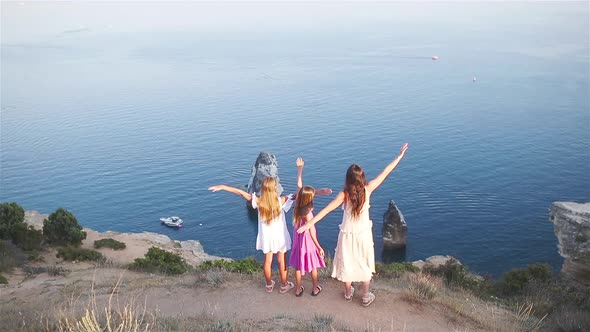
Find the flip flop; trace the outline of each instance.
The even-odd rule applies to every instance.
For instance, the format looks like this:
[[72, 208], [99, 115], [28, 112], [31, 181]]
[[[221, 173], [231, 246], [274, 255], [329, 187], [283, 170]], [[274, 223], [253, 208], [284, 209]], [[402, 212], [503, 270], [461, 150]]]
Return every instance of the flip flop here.
[[286, 285], [280, 287], [279, 293], [283, 294], [287, 292], [291, 289], [295, 287], [295, 286], [292, 282], [288, 281]]
[[[322, 286], [320, 285], [318, 285], [311, 293], [312, 296], [316, 296], [319, 295], [319, 292], [320, 294], [322, 290]], [[319, 291], [315, 292], [316, 288]]]
[[267, 293], [271, 293], [272, 292], [274, 288], [275, 282], [274, 280], [271, 280], [271, 285], [265, 285], [265, 289]]
[[366, 307], [370, 305], [374, 302], [376, 297], [375, 296], [372, 292], [370, 292], [363, 296], [362, 301], [362, 305]]
[[354, 287], [351, 286], [351, 293], [350, 297], [346, 297], [346, 293], [345, 292], [344, 297], [347, 302], [351, 302], [353, 298], [354, 292], [355, 291]]
[[299, 293], [296, 292], [295, 295], [297, 297], [301, 297], [303, 295], [305, 287], [304, 289], [304, 286], [301, 286], [299, 290]]

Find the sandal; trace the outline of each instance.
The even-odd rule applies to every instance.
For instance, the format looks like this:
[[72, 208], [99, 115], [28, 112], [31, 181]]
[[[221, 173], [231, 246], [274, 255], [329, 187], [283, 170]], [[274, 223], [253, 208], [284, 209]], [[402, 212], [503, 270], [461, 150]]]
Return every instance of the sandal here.
[[363, 296], [362, 301], [362, 305], [366, 307], [373, 303], [375, 300], [375, 295], [371, 292], [370, 292]]
[[267, 293], [271, 293], [272, 292], [274, 288], [275, 282], [274, 280], [271, 280], [271, 284], [269, 285], [265, 285], [265, 289]]
[[281, 286], [279, 291], [282, 295], [283, 294], [287, 292], [295, 286], [292, 282], [288, 281], [286, 284]]
[[[310, 295], [315, 296], [320, 295], [318, 294], [322, 291], [322, 287], [323, 286], [319, 285], [315, 288], [313, 289], [315, 290], [310, 293], [312, 294]], [[316, 288], [317, 289], [317, 292], [315, 292]]]
[[301, 297], [303, 293], [305, 288], [303, 287], [305, 286], [301, 286], [299, 289], [299, 292], [296, 292], [295, 295], [297, 297]]
[[347, 297], [345, 292], [344, 297], [344, 298], [347, 302], [351, 302], [353, 298], [354, 292], [355, 291], [354, 287], [351, 286], [351, 293], [350, 297]]

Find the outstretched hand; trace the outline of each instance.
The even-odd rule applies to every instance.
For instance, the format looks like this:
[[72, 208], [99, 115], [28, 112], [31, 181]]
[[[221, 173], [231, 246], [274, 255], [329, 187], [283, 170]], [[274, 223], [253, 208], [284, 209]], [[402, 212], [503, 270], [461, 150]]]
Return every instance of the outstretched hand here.
[[296, 160], [296, 164], [297, 168], [303, 168], [304, 166], [304, 160], [300, 157], [299, 156]]
[[207, 189], [211, 191], [213, 192], [216, 192], [222, 190], [223, 190], [223, 185], [214, 185], [216, 186], [212, 186]]
[[298, 228], [296, 232], [300, 234], [310, 229], [313, 225], [313, 224], [308, 222]]
[[404, 143], [400, 149], [400, 155], [403, 155], [401, 156], [405, 155], [406, 150], [409, 148], [409, 144], [407, 143], [405, 143], [405, 145]]

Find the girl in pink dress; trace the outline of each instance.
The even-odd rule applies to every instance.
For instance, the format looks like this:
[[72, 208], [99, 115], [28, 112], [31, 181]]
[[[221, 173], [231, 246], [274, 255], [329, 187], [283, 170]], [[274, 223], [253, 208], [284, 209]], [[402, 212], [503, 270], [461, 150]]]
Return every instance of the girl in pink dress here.
[[[298, 191], [296, 197], [293, 222], [294, 222], [293, 243], [289, 264], [295, 268], [296, 286], [296, 290], [295, 295], [298, 297], [302, 295], [305, 289], [301, 282], [301, 276], [310, 273], [312, 278], [313, 288], [311, 295], [316, 296], [322, 291], [322, 287], [318, 282], [318, 276], [317, 269], [326, 267], [324, 259], [324, 251], [317, 238], [317, 234], [315, 226], [306, 231], [301, 233], [297, 233], [297, 229], [313, 218], [313, 202], [315, 194], [315, 189], [310, 186], [303, 187], [302, 174], [304, 163], [303, 159], [298, 158], [296, 162], [298, 170], [298, 177], [297, 181]], [[330, 189], [327, 189], [326, 194], [332, 193]]]

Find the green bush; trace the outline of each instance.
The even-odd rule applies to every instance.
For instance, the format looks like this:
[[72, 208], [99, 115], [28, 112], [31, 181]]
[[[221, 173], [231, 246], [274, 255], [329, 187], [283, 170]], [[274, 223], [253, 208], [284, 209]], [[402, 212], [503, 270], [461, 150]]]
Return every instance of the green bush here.
[[107, 239], [96, 240], [94, 243], [94, 248], [98, 249], [104, 247], [112, 248], [114, 250], [121, 250], [126, 248], [126, 244], [122, 242], [115, 240], [111, 238], [105, 238]]
[[436, 268], [428, 267], [423, 268], [425, 273], [442, 277], [445, 283], [450, 286], [458, 287], [472, 290], [476, 290], [479, 292], [483, 292], [482, 288], [488, 288], [488, 283], [483, 282], [470, 275], [466, 266], [461, 264], [460, 262], [453, 258]]
[[151, 247], [145, 255], [145, 258], [136, 258], [133, 263], [129, 265], [129, 269], [168, 274], [182, 274], [188, 270], [188, 265], [182, 257], [178, 255], [156, 247]]
[[0, 203], [0, 240], [10, 240], [20, 248], [26, 251], [31, 251], [40, 250], [43, 238], [41, 231], [35, 229], [24, 222], [24, 210], [19, 204], [12, 202], [14, 203]]
[[8, 284], [8, 280], [2, 275], [0, 273], [0, 284]]
[[10, 203], [0, 203], [0, 239], [8, 239], [11, 234], [11, 229], [15, 224], [19, 224], [24, 222], [24, 210], [21, 206], [14, 202]]
[[48, 243], [55, 245], [66, 246], [72, 245], [77, 246], [81, 244], [82, 240], [86, 239], [86, 232], [82, 231], [82, 229], [74, 215], [70, 212], [62, 208], [59, 208], [46, 219], [43, 221], [43, 233]]
[[58, 249], [57, 258], [61, 258], [68, 261], [96, 261], [100, 262], [105, 260], [105, 257], [99, 252], [92, 250], [82, 248], [74, 247], [62, 247]]
[[551, 268], [548, 264], [530, 264], [527, 268], [521, 269], [515, 269], [504, 274], [497, 285], [499, 293], [506, 295], [511, 295], [516, 293], [520, 293], [532, 280], [538, 283], [547, 283], [551, 281], [553, 275]]
[[412, 264], [411, 262], [393, 262], [395, 263], [384, 264], [380, 263], [376, 263], [376, 273], [380, 276], [397, 278], [401, 276], [407, 272], [418, 272], [420, 269]]
[[242, 273], [253, 274], [258, 272], [262, 269], [262, 264], [257, 262], [254, 257], [249, 257], [236, 261], [219, 260], [211, 261], [205, 261], [198, 267], [203, 270], [208, 270], [214, 268], [218, 268], [223, 269], [230, 272], [237, 272]]

